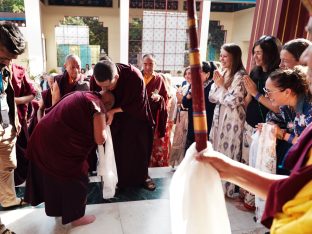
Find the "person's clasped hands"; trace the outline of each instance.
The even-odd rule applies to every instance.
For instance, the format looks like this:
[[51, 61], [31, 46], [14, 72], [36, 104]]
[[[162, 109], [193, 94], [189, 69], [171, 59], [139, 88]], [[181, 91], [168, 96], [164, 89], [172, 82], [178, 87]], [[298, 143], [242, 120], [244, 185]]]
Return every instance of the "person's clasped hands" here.
[[218, 70], [215, 70], [213, 76], [213, 80], [217, 87], [223, 87], [224, 85], [224, 78]]
[[243, 81], [245, 88], [249, 95], [250, 94], [252, 96], [256, 96], [258, 92], [257, 87], [253, 80], [249, 77], [251, 76], [246, 75], [244, 76], [243, 77]]
[[158, 90], [154, 90], [156, 91], [152, 92], [151, 98], [154, 102], [158, 102], [161, 98], [162, 97], [158, 94]]

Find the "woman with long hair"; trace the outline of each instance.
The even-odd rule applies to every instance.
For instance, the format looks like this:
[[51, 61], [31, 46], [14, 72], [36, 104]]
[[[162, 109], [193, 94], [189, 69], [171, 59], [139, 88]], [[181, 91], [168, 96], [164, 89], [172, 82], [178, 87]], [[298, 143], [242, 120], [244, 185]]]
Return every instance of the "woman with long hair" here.
[[[239, 161], [241, 160], [242, 152], [242, 147], [243, 129], [245, 121], [244, 99], [247, 93], [243, 83], [243, 76], [246, 75], [246, 71], [243, 65], [241, 57], [243, 56], [240, 48], [237, 44], [229, 43], [231, 44], [224, 44], [221, 48], [220, 61], [223, 70], [220, 72], [216, 70], [213, 77], [214, 83], [211, 88], [209, 99], [211, 103], [216, 103], [211, 131], [210, 134], [210, 140], [213, 146], [214, 150], [225, 154], [232, 159]], [[225, 192], [227, 197], [235, 198], [235, 185], [227, 182], [225, 185]]]
[[[257, 130], [256, 126], [260, 123], [266, 122], [266, 115], [270, 110], [275, 113], [279, 113], [279, 108], [272, 105], [269, 99], [265, 97], [263, 89], [266, 81], [270, 73], [279, 68], [280, 60], [280, 43], [277, 38], [270, 36], [262, 36], [253, 44], [252, 53], [255, 64], [249, 76], [244, 76], [244, 85], [248, 93], [244, 101], [245, 102], [246, 116], [246, 121], [244, 127], [243, 137], [242, 156], [241, 162], [245, 164], [249, 165], [249, 153], [252, 140], [252, 136]], [[255, 209], [254, 201], [254, 197], [246, 191], [240, 190], [241, 197], [244, 201], [244, 206], [251, 210]]]

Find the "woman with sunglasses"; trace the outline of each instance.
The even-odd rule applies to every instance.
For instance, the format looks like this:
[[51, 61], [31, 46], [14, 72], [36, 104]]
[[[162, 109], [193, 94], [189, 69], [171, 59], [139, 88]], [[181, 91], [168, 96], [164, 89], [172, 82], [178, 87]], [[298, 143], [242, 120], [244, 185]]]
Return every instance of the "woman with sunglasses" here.
[[[272, 73], [271, 73], [266, 83], [264, 90], [265, 94], [274, 106], [280, 107], [280, 111], [282, 119], [277, 127], [277, 138], [287, 142], [292, 145], [296, 143], [300, 135], [307, 125], [312, 122], [312, 97], [305, 74], [298, 70], [278, 70]], [[282, 122], [284, 124], [285, 128], [280, 128]]]
[[[281, 69], [293, 69], [298, 66], [306, 64], [300, 62], [300, 57], [303, 52], [312, 43], [308, 40], [303, 38], [298, 38], [289, 41], [284, 44], [280, 53], [280, 57], [281, 61], [279, 65]], [[283, 175], [288, 175], [289, 171], [284, 168], [282, 164], [283, 164], [284, 158], [289, 149], [293, 145], [285, 141], [278, 139], [277, 141], [276, 148], [277, 162], [276, 173]], [[267, 122], [273, 122], [277, 124], [282, 128], [286, 128], [283, 118], [280, 113], [269, 112], [266, 117]]]
[[[279, 65], [281, 69], [294, 69], [296, 66], [298, 69], [305, 68], [300, 66], [304, 64], [299, 61], [300, 57], [303, 51], [312, 43], [308, 40], [301, 38], [291, 40], [284, 44], [280, 53], [280, 59], [281, 61]], [[276, 147], [277, 163], [276, 172], [277, 174], [288, 175], [290, 170], [284, 169], [283, 164], [284, 158], [289, 149], [293, 145], [285, 141], [278, 139]], [[286, 128], [283, 118], [280, 113], [269, 112], [266, 117], [267, 122], [275, 122], [278, 126], [282, 128]]]

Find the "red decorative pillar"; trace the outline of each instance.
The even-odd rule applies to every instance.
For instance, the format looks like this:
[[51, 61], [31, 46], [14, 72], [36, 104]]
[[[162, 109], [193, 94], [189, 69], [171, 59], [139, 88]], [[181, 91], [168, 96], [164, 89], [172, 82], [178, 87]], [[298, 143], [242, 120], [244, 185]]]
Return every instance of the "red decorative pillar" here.
[[252, 62], [252, 55], [251, 50], [253, 45], [255, 41], [263, 35], [271, 35], [277, 37], [283, 43], [296, 38], [307, 38], [307, 34], [305, 31], [305, 26], [308, 20], [309, 16], [308, 12], [300, 0], [257, 0], [255, 12], [253, 20], [253, 24], [249, 47], [249, 54], [247, 62], [247, 69], [250, 70]]

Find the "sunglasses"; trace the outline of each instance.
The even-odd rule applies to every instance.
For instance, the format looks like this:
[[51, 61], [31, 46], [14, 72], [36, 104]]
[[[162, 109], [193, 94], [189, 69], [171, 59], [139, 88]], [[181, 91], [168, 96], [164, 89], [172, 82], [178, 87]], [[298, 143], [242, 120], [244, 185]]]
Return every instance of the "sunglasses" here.
[[265, 96], [268, 96], [272, 94], [273, 93], [279, 92], [283, 92], [285, 90], [279, 90], [281, 89], [277, 90], [269, 90], [264, 87], [263, 90], [265, 94]]
[[264, 35], [260, 37], [259, 40], [262, 41], [268, 41], [275, 42], [276, 40], [276, 38], [272, 36], [271, 36]]

